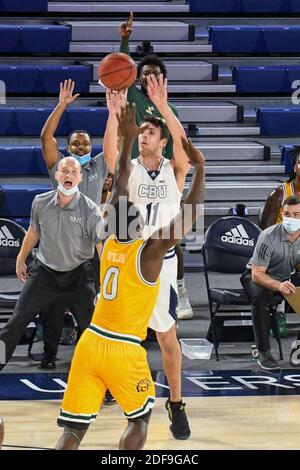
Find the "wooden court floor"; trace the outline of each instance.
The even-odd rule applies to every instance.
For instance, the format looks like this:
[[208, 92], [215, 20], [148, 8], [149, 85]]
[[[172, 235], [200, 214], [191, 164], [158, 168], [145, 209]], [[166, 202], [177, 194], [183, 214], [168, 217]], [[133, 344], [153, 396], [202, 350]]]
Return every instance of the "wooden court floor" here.
[[[145, 449], [178, 450], [231, 449], [235, 450], [258, 449], [300, 449], [300, 396], [267, 396], [248, 397], [195, 397], [186, 399], [192, 435], [190, 439], [186, 441], [173, 440], [169, 430], [169, 422], [164, 407], [165, 399], [158, 399], [153, 412], [148, 434], [148, 438]], [[56, 419], [59, 408], [59, 401], [0, 401], [0, 415], [4, 419], [6, 428], [3, 450], [18, 450], [18, 446], [53, 448], [61, 432], [56, 425]], [[117, 444], [126, 422], [119, 407], [115, 405], [110, 407], [103, 407], [96, 421], [90, 428], [81, 445], [81, 449], [110, 450], [117, 449]]]

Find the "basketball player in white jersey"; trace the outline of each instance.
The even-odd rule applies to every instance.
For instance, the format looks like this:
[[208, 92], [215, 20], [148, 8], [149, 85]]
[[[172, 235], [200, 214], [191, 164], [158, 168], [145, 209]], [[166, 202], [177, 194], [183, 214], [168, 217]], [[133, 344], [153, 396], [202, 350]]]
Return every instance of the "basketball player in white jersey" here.
[[[148, 124], [147, 128], [139, 137], [139, 147], [140, 155], [138, 159], [133, 160], [129, 182], [129, 197], [140, 210], [146, 222], [143, 236], [148, 237], [157, 229], [169, 223], [172, 218], [178, 213], [186, 176], [190, 167], [187, 157], [182, 146], [181, 137], [186, 138], [183, 127], [168, 105], [167, 100], [167, 82], [161, 74], [158, 83], [154, 75], [149, 75], [148, 80], [148, 95], [155, 105], [165, 121], [149, 116], [144, 119]], [[177, 259], [173, 247], [166, 255], [161, 273], [161, 284], [158, 299], [149, 326], [156, 331], [157, 337], [162, 353], [163, 366], [170, 389], [170, 398], [166, 401], [166, 406], [171, 422], [170, 430], [176, 439], [188, 439], [190, 435], [190, 430], [181, 394], [181, 352], [176, 333], [177, 278]], [[116, 117], [110, 113], [106, 132], [104, 153], [117, 153], [117, 130], [118, 126]], [[174, 155], [170, 160], [163, 158], [162, 151], [168, 140], [168, 129], [173, 138]]]

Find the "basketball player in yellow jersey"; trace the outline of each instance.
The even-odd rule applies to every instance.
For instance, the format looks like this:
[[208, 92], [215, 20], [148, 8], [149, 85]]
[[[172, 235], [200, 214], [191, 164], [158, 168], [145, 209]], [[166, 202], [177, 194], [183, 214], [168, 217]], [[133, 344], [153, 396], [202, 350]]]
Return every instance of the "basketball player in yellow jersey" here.
[[272, 225], [282, 222], [282, 210], [284, 201], [289, 197], [294, 195], [300, 197], [300, 149], [298, 148], [295, 152], [293, 170], [288, 181], [284, 182], [274, 190], [269, 195], [265, 204], [260, 218], [261, 218], [260, 226], [263, 230], [267, 228]]
[[[119, 443], [119, 449], [142, 449], [146, 441], [148, 424], [155, 397], [155, 391], [145, 352], [140, 343], [146, 336], [146, 330], [158, 293], [160, 272], [166, 252], [180, 240], [196, 220], [198, 205], [203, 202], [204, 186], [204, 156], [186, 139], [182, 144], [191, 162], [195, 168], [192, 184], [184, 206], [179, 214], [165, 227], [159, 229], [146, 241], [140, 238], [143, 221], [136, 207], [128, 199], [128, 181], [131, 165], [130, 157], [133, 142], [140, 132], [136, 127], [135, 106], [127, 104], [118, 117], [122, 141], [121, 149], [117, 163], [111, 203], [115, 213], [115, 232], [104, 243], [101, 259], [100, 279], [101, 283], [101, 293], [90, 325], [81, 337], [74, 354], [66, 390], [57, 424], [64, 427], [64, 432], [57, 444], [57, 450], [77, 450], [91, 422], [95, 419], [108, 387], [123, 410], [128, 423]], [[189, 211], [191, 215], [189, 223], [183, 223], [183, 216]]]

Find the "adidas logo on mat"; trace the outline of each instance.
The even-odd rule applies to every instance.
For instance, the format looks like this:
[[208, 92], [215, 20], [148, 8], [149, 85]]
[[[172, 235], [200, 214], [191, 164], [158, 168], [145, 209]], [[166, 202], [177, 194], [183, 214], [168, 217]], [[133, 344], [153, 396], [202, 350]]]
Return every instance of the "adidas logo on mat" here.
[[3, 225], [5, 226], [0, 227], [0, 246], [7, 247], [19, 247], [20, 245], [20, 241], [18, 240], [16, 240], [7, 227], [7, 226]]
[[250, 239], [242, 224], [239, 224], [238, 226], [225, 233], [221, 238], [221, 239], [224, 243], [228, 243], [247, 246], [254, 246], [254, 239]]

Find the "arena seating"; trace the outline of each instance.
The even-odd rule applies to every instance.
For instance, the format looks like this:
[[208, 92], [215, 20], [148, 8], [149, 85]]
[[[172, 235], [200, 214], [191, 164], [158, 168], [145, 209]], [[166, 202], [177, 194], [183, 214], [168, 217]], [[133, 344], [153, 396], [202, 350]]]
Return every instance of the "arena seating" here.
[[48, 0], [0, 0], [0, 12], [46, 12], [48, 5]]
[[42, 52], [46, 53], [67, 52], [69, 51], [70, 35], [70, 29], [68, 26], [56, 25], [47, 25], [9, 24], [0, 24], [0, 53], [38, 53]]
[[76, 87], [75, 92], [84, 93], [89, 93], [90, 71], [88, 67], [79, 65], [72, 66], [30, 65], [0, 65], [0, 80], [4, 81], [6, 85], [6, 93], [34, 93], [38, 94], [55, 93], [56, 95], [59, 88], [59, 84], [66, 79], [76, 80]]
[[3, 199], [2, 206], [0, 210], [0, 217], [27, 217], [30, 213], [32, 201], [36, 195], [48, 191], [52, 189], [50, 183], [38, 183], [34, 184], [1, 184], [1, 188], [3, 192]]
[[279, 13], [300, 12], [300, 0], [213, 0], [215, 1], [207, 0], [189, 0], [190, 8], [190, 12], [211, 13]]
[[262, 135], [284, 136], [299, 135], [300, 133], [300, 110], [296, 108], [258, 108], [257, 111], [257, 123], [260, 127]]
[[294, 65], [283, 66], [282, 64], [277, 66], [237, 66], [232, 68], [233, 77], [233, 81], [236, 87], [236, 91], [239, 93], [268, 93], [279, 94], [292, 93], [294, 89], [292, 85], [295, 80], [300, 80], [300, 66]]
[[[39, 136], [46, 120], [54, 108], [31, 108], [0, 108], [0, 135], [4, 135]], [[105, 129], [108, 113], [107, 108], [71, 108], [67, 109], [61, 120], [60, 124], [57, 131], [57, 135], [68, 135], [74, 129], [82, 128], [84, 123], [85, 129], [92, 135], [103, 136]]]
[[[18, 175], [46, 175], [48, 174], [46, 166], [43, 159], [41, 147], [16, 147], [12, 146], [10, 147], [0, 147], [0, 175], [6, 176], [11, 175], [17, 176]], [[92, 156], [96, 155], [102, 151], [102, 147], [95, 145], [92, 151]], [[68, 153], [65, 147], [58, 150], [63, 154], [67, 155]]]
[[300, 53], [300, 26], [283, 26], [279, 25], [263, 26], [251, 26], [247, 25], [233, 26], [222, 25], [224, 26], [214, 26], [209, 28], [209, 40], [215, 53], [250, 53], [254, 54], [261, 53]]

